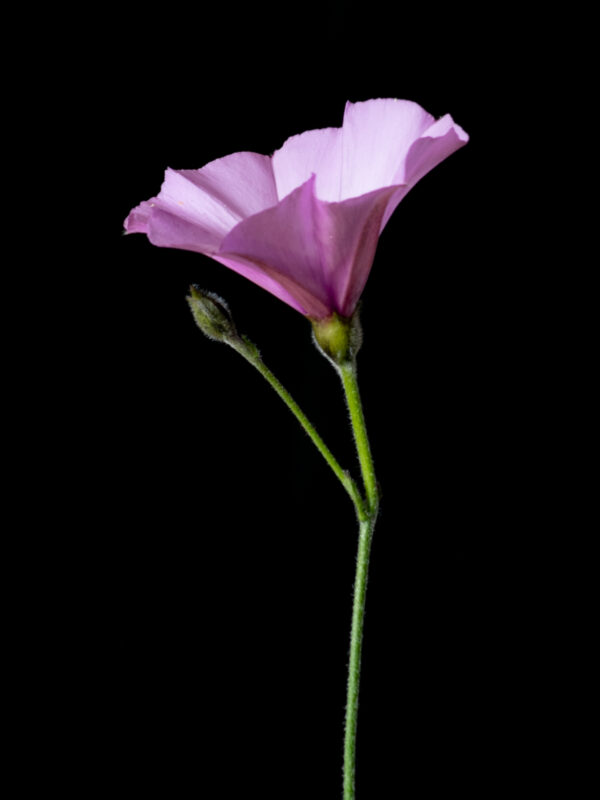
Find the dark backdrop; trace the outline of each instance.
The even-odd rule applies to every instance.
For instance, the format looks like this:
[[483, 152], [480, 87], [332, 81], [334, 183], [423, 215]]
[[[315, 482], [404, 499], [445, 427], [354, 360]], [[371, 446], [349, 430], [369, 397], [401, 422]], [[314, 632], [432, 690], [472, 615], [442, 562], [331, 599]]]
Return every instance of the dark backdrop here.
[[363, 301], [364, 344], [359, 357], [361, 387], [383, 500], [374, 542], [367, 608], [358, 744], [358, 798], [369, 800], [452, 791], [478, 798], [509, 784], [527, 749], [527, 731], [535, 700], [521, 703], [527, 678], [528, 627], [515, 611], [522, 593], [518, 558], [506, 575], [506, 550], [514, 556], [514, 535], [528, 520], [515, 513], [527, 485], [528, 440], [521, 439], [518, 468], [514, 465], [515, 420], [527, 359], [514, 360], [520, 305], [518, 267], [507, 259], [507, 220], [498, 194], [508, 195], [505, 148], [515, 77], [506, 54], [522, 46], [518, 29], [499, 41], [496, 20], [473, 17], [453, 8], [412, 13], [383, 4], [326, 3], [213, 9], [165, 6], [116, 16], [91, 58], [92, 97], [81, 128], [93, 131], [99, 201], [86, 208], [98, 255], [92, 281], [97, 310], [84, 333], [96, 344], [91, 435], [99, 460], [86, 481], [87, 507], [77, 575], [84, 600], [75, 610], [75, 641], [80, 644], [81, 726], [93, 732], [81, 761], [83, 784], [166, 796], [340, 798], [346, 669], [357, 530], [350, 502], [306, 436], [263, 379], [229, 348], [207, 341], [195, 327], [184, 299], [192, 282], [225, 296], [237, 322], [317, 426], [341, 462], [359, 476], [336, 374], [311, 345], [309, 324], [300, 314], [217, 263], [193, 253], [155, 248], [142, 236], [121, 237], [122, 222], [132, 206], [158, 192], [165, 167], [198, 168], [210, 160], [242, 149], [271, 153], [289, 136], [311, 128], [340, 125], [345, 102], [392, 96], [417, 101], [436, 117], [449, 113], [472, 136], [469, 144], [425, 177], [399, 206], [383, 234]]

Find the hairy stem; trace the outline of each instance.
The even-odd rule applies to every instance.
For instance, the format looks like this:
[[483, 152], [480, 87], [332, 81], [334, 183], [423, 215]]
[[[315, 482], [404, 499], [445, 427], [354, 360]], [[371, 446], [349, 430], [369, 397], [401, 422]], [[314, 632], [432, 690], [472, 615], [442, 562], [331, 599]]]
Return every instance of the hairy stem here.
[[367, 517], [360, 520], [359, 541], [354, 589], [346, 710], [344, 752], [344, 800], [355, 800], [356, 743], [364, 620], [368, 570], [372, 540], [379, 506], [379, 494], [370, 446], [367, 434], [363, 409], [358, 388], [355, 359], [338, 366], [346, 397], [367, 499]]

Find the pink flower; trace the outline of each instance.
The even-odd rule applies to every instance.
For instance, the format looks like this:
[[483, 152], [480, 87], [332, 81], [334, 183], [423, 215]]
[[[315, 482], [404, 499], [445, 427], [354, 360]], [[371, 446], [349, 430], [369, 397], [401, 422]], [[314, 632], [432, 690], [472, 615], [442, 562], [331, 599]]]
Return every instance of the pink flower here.
[[127, 233], [144, 232], [154, 245], [204, 253], [262, 287], [311, 319], [323, 319], [335, 312], [345, 317], [353, 314], [371, 269], [380, 234], [399, 202], [425, 174], [468, 141], [468, 135], [447, 115], [437, 121], [416, 103], [404, 100], [377, 99], [346, 105], [342, 127], [311, 130], [288, 139], [271, 157], [244, 151], [220, 158], [197, 170], [167, 170], [160, 194], [132, 209], [124, 224]]

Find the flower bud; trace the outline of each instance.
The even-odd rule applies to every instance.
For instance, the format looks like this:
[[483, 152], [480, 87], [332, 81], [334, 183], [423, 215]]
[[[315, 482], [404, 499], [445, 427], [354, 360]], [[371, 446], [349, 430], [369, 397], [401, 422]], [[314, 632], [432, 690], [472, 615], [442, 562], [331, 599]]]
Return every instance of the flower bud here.
[[227, 303], [217, 295], [211, 292], [202, 290], [196, 286], [190, 286], [191, 294], [187, 298], [191, 311], [198, 326], [209, 339], [229, 343], [240, 340]]
[[346, 362], [354, 360], [362, 342], [362, 329], [360, 323], [358, 308], [350, 318], [343, 317], [334, 312], [330, 317], [322, 320], [312, 320], [314, 342], [321, 353], [335, 364], [340, 365]]

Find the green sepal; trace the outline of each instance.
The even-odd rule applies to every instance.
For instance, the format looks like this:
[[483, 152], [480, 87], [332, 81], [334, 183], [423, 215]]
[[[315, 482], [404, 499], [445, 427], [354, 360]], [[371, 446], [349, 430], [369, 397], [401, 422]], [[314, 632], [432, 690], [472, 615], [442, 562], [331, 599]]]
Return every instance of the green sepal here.
[[360, 322], [358, 308], [351, 317], [343, 317], [335, 312], [330, 316], [321, 320], [311, 320], [313, 332], [313, 341], [322, 354], [336, 365], [341, 365], [345, 363], [354, 361], [362, 343], [362, 329]]

